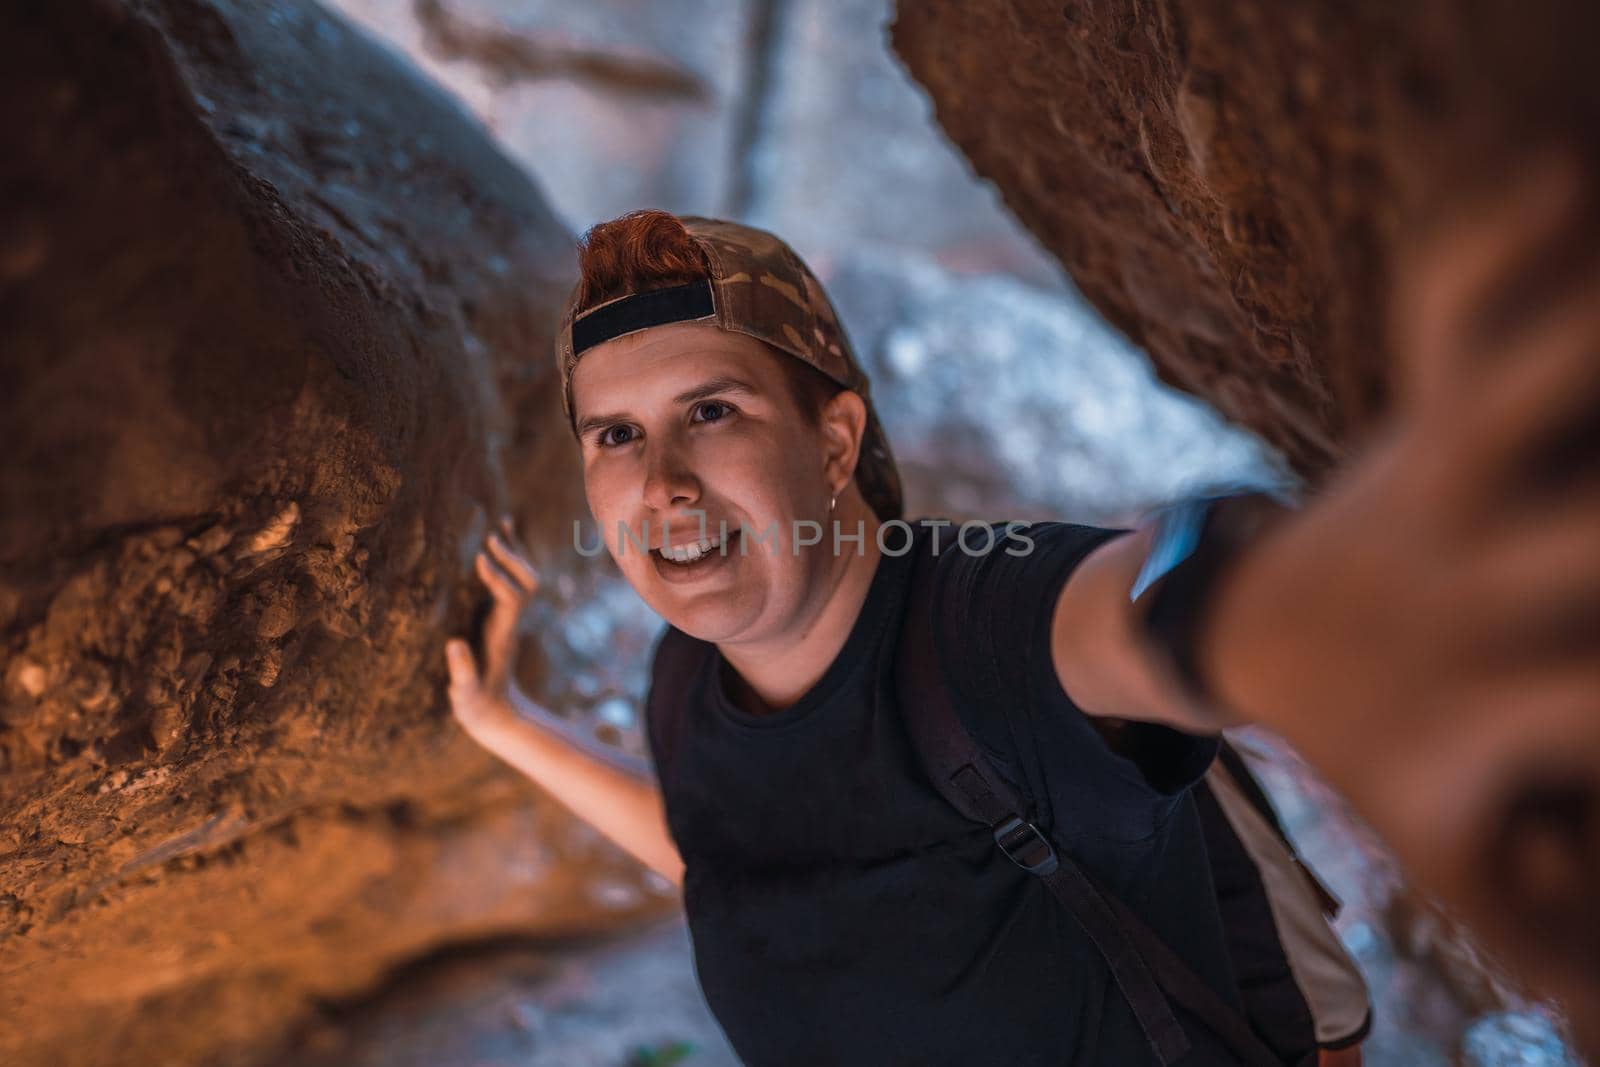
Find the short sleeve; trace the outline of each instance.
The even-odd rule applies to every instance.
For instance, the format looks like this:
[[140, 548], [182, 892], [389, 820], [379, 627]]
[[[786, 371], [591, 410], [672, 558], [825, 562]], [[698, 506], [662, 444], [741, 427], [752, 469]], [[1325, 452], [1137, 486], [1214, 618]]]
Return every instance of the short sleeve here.
[[1216, 753], [1218, 739], [1187, 734], [1159, 724], [1133, 722], [1124, 727], [1116, 751], [1064, 690], [1052, 662], [1050, 637], [1056, 603], [1072, 572], [1095, 548], [1128, 531], [1061, 522], [982, 524], [994, 532], [994, 545], [984, 552], [984, 534], [974, 523], [962, 542], [947, 530], [942, 553], [952, 554], [940, 563], [933, 607], [947, 676], [958, 694], [961, 714], [987, 751], [1006, 756], [1004, 771], [1048, 809], [1068, 802], [1086, 834], [1135, 841], [1155, 833], [1186, 789], [1202, 777]]

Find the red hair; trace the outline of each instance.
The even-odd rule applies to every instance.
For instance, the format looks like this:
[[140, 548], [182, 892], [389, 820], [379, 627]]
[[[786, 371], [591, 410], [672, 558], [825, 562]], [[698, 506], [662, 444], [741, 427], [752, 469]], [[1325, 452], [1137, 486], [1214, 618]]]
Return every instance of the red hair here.
[[645, 208], [593, 226], [579, 241], [580, 288], [574, 311], [579, 315], [596, 306], [624, 295], [679, 285], [711, 277], [712, 267], [706, 254], [675, 215], [659, 210]]
[[[713, 269], [708, 256], [675, 215], [658, 209], [640, 209], [591, 227], [578, 242], [580, 281], [574, 316], [621, 296], [689, 283], [710, 277]], [[826, 401], [845, 387], [812, 366], [763, 342], [763, 346], [780, 361], [790, 392], [806, 422], [813, 427], [820, 425], [821, 410]]]

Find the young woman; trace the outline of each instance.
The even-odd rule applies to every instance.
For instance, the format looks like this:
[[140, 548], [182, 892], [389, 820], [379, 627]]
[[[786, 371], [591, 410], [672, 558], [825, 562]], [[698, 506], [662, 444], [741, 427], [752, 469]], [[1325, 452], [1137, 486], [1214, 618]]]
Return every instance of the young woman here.
[[[934, 525], [902, 519], [899, 481], [863, 375], [819, 283], [788, 247], [766, 232], [718, 220], [639, 211], [589, 231], [556, 348], [567, 413], [580, 446], [591, 515], [625, 580], [670, 624], [657, 646], [646, 723], [657, 779], [653, 783], [570, 743], [511, 681], [514, 623], [539, 581], [506, 527], [477, 558], [478, 574], [495, 598], [479, 664], [463, 640], [448, 642], [452, 706], [463, 727], [648, 866], [682, 886], [702, 990], [737, 1051], [751, 1064], [1137, 1064], [1154, 1062], [1151, 1045], [1091, 939], [1040, 883], [957, 815], [929, 783], [908, 743], [888, 652], [904, 621], [911, 560], [934, 543]], [[1405, 715], [1431, 684], [1452, 692], [1449, 605], [1490, 603], [1464, 560], [1447, 592], [1406, 583], [1449, 533], [1441, 506], [1460, 479], [1449, 459], [1469, 444], [1430, 415], [1410, 437], [1398, 434], [1316, 506], [1290, 518], [1272, 501], [1248, 495], [1176, 509], [1130, 532], [1059, 523], [983, 524], [988, 536], [946, 536], [932, 609], [944, 681], [1003, 772], [1039, 801], [1040, 823], [1145, 920], [1219, 997], [1237, 1004], [1240, 982], [1226, 945], [1192, 789], [1217, 752], [1218, 708], [1235, 707], [1310, 743], [1344, 716]], [[1192, 1028], [1191, 1064], [1238, 1062], [1202, 1028]], [[1386, 828], [1406, 838], [1435, 795], [1410, 794], [1411, 805]], [[1341, 785], [1372, 782], [1325, 745]], [[1321, 1053], [1321, 1063], [1359, 1061], [1349, 1050]], [[1397, 692], [1393, 663], [1415, 672]]]

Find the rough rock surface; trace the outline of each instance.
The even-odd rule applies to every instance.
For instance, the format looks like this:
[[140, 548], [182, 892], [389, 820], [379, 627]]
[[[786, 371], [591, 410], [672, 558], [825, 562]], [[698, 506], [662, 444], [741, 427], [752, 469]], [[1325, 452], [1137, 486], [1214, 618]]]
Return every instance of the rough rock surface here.
[[[472, 118], [400, 60], [309, 2], [44, 0], [5, 5], [0, 24], [4, 154], [0, 154], [0, 652], [0, 1063], [250, 1062], [315, 1007], [330, 1011], [418, 952], [513, 932], [527, 938], [609, 930], [671, 911], [672, 900], [633, 863], [476, 747], [448, 718], [442, 698], [442, 637], [465, 628], [472, 607], [468, 563], [488, 515], [511, 499], [568, 503], [579, 491], [549, 472], [570, 470], [545, 374], [552, 313], [572, 275], [572, 243], [525, 174], [502, 155]], [[537, 475], [541, 495], [515, 493]]]
[[1397, 242], [1434, 217], [1444, 190], [1492, 183], [1547, 133], [1590, 148], [1600, 119], [1600, 97], [1587, 44], [1600, 32], [1600, 8], [1568, 0], [1519, 5], [1454, 1], [1284, 4], [1276, 0], [931, 0], [901, 6], [892, 30], [893, 46], [932, 97], [939, 121], [981, 175], [995, 182], [1011, 211], [1060, 259], [1091, 303], [1153, 358], [1165, 380], [1214, 403], [1225, 415], [1261, 433], [1312, 478], [1329, 469], [1385, 405], [1390, 357], [1383, 334], [1391, 255]]
[[[547, 315], [569, 268], [567, 237], [532, 186], [440, 92], [303, 0], [22, 1], [0, 12], [7, 110], [0, 124], [0, 539], [0, 1063], [620, 1062], [623, 1046], [697, 1045], [691, 1063], [732, 1062], [692, 996], [682, 936], [651, 937], [597, 962], [583, 938], [663, 911], [649, 878], [443, 722], [437, 642], [467, 620], [466, 553], [496, 501], [538, 502], [521, 516], [549, 585], [529, 621], [543, 638], [528, 675], [557, 707], [584, 703], [630, 743], [647, 628], [618, 580], [571, 567], [570, 519], [584, 510], [565, 441], [545, 435]], [[1009, 397], [954, 402], [968, 368], [1071, 343], [1089, 370], [1097, 333], [1013, 284], [939, 276], [913, 258], [926, 253], [958, 274], [1005, 267], [1041, 281], [1032, 249], [931, 153], [901, 83], [869, 68], [882, 16], [874, 0], [650, 4], [480, 0], [339, 0], [346, 13], [416, 28], [399, 47], [465, 97], [572, 221], [586, 223], [653, 200], [675, 210], [750, 210], [828, 267], [878, 372], [932, 358], [951, 366], [899, 393], [897, 418], [914, 467], [918, 432], [936, 441]], [[937, 511], [1043, 509], [1106, 519], [1171, 483], [1125, 432], [1151, 418], [1109, 366], [1089, 376], [1047, 352], [1028, 373], [1074, 368], [1072, 404], [1041, 392], [1027, 409], [1034, 433], [983, 440], [972, 470], [927, 461], [923, 495]], [[1185, 4], [1181, 22], [1222, 75], [1218, 175], [1284, 151], [1283, 129], [1255, 146], [1247, 123], [1278, 115], [1263, 87], [1292, 68], [1298, 87], [1332, 85], [1312, 135], [1395, 104], [1327, 48], [1364, 47], [1350, 62], [1393, 67], [1381, 11], [1318, 17], [1283, 56], [1284, 13], [1252, 1], [1237, 18]], [[1379, 402], [1381, 353], [1316, 351], [1278, 387], [1228, 409], [1233, 387], [1171, 369], [1202, 287], [1153, 295], [1145, 285], [1131, 332], [1189, 386], [1290, 447], [1302, 470], [1316, 470]], [[1061, 122], [1099, 150], [1115, 144], [1094, 114], [1037, 115], [990, 80], [1042, 53], [1010, 47], [965, 69], [1019, 131], [1002, 145], [1020, 180], [1057, 188]], [[1320, 233], [1345, 259], [1318, 286], [1379, 285], [1359, 269], [1385, 173], [1364, 154], [1383, 139], [1356, 122], [1316, 149], [1341, 163], [1343, 232]], [[1447, 958], [1378, 991], [1447, 1037], [1498, 998], [1438, 994], [1437, 975], [1475, 977]], [[1471, 1063], [1506, 1063], [1548, 1037], [1536, 1018], [1510, 1014], [1474, 1029]], [[1115, 70], [1119, 115], [1169, 107], [1158, 50]], [[1379, 1032], [1372, 1063], [1443, 1064], [1452, 1041]], [[1112, 198], [1117, 216], [1088, 230], [1104, 265], [1152, 216]], [[1017, 18], [942, 48], [998, 48], [1017, 24], [1039, 36], [1060, 11], [1016, 5]], [[1260, 249], [1250, 278], [1271, 324], [1283, 251]], [[1356, 886], [1374, 875], [1338, 835], [1314, 857]], [[1062, 254], [1074, 226], [1052, 192], [1029, 220]], [[1424, 920], [1361, 933], [1363, 959], [1387, 957]], [[1273, 203], [1320, 173], [1302, 160], [1272, 179]], [[1248, 376], [1260, 354], [1246, 344], [1226, 356], [1229, 373]], [[1130, 13], [1099, 3], [1085, 15], [1120, 33]], [[904, 265], [855, 256], [857, 240], [908, 255]], [[1248, 463], [1235, 440], [1207, 461], [1222, 469]], [[1072, 457], [1056, 471], [1035, 471], [1041, 446]], [[980, 328], [989, 308], [1011, 312], [1005, 335]], [[1152, 183], [1096, 163], [1135, 196]], [[692, 27], [712, 8], [728, 17], [712, 36]], [[1180, 243], [1212, 232], [1201, 225], [1157, 235]], [[1228, 204], [1261, 207], [1236, 183]]]

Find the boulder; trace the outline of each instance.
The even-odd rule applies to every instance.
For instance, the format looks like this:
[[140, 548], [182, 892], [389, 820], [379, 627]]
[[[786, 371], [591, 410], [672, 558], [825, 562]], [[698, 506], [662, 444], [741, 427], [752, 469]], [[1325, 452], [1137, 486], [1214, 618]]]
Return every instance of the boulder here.
[[632, 862], [479, 748], [451, 722], [443, 696], [443, 638], [467, 629], [476, 595], [469, 562], [491, 516], [516, 499], [526, 525], [582, 499], [548, 359], [555, 311], [574, 274], [574, 245], [528, 178], [460, 106], [393, 54], [307, 0], [24, 0], [0, 13], [0, 130], [0, 721], [0, 1061], [16, 1064], [245, 1062], [269, 1054], [290, 1023], [359, 995], [408, 958], [511, 933], [529, 940], [609, 931], [670, 912], [674, 902]]

